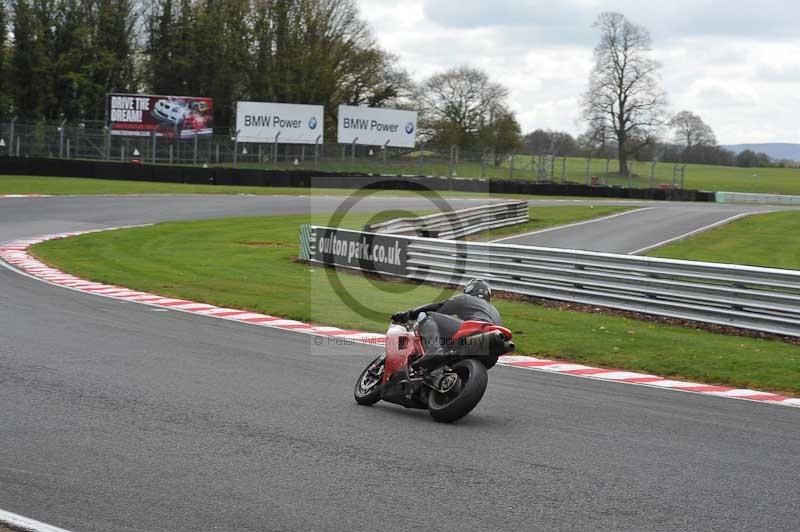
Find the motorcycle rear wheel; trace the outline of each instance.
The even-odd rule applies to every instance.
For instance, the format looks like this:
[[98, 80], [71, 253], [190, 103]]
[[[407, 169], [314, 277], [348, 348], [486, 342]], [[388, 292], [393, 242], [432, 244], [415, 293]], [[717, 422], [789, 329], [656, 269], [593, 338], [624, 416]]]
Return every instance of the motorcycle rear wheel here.
[[375, 404], [381, 399], [380, 385], [385, 367], [385, 354], [372, 361], [360, 374], [355, 384], [354, 393], [354, 398], [357, 403], [361, 405], [368, 406]]
[[454, 364], [451, 368], [459, 377], [461, 383], [454, 390], [445, 394], [432, 390], [428, 399], [428, 410], [435, 421], [447, 423], [457, 421], [470, 413], [480, 401], [486, 389], [488, 381], [488, 375], [486, 367], [480, 362], [474, 359], [465, 359]]

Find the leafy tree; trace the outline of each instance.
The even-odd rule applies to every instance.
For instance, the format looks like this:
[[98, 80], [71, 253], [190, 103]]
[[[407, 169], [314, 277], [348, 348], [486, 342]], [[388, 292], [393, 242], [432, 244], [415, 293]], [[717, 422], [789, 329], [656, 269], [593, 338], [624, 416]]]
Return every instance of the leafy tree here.
[[689, 150], [698, 145], [712, 146], [717, 144], [716, 138], [712, 129], [697, 114], [684, 110], [672, 117], [668, 125], [675, 130], [675, 142], [684, 146]]
[[89, 41], [95, 56], [84, 70], [88, 82], [86, 114], [92, 119], [104, 118], [105, 108], [104, 96], [110, 92], [137, 92], [138, 82], [135, 62], [137, 57], [137, 39], [136, 28], [139, 23], [139, 18], [135, 8], [134, 0], [89, 0], [88, 3], [93, 6], [88, 19], [89, 24], [92, 29], [89, 34]]
[[14, 53], [11, 60], [12, 90], [16, 111], [22, 119], [35, 119], [44, 117], [54, 96], [52, 81], [52, 30], [55, 26], [52, 19], [52, 2], [44, 0], [37, 0], [32, 3], [28, 0], [16, 0], [13, 6], [13, 19], [12, 30], [14, 37]]
[[491, 114], [488, 122], [482, 127], [480, 135], [482, 146], [491, 150], [494, 154], [494, 162], [495, 166], [499, 166], [505, 158], [505, 156], [518, 150], [522, 145], [522, 141], [521, 128], [514, 115], [504, 108], [500, 107]]
[[10, 92], [10, 85], [9, 81], [10, 75], [9, 69], [7, 64], [8, 58], [12, 51], [10, 45], [8, 38], [8, 20], [6, 4], [4, 0], [0, 0], [0, 117], [3, 117], [9, 113], [12, 101]]
[[422, 127], [432, 143], [473, 147], [477, 147], [481, 140], [486, 138], [485, 129], [499, 117], [510, 114], [505, 103], [509, 93], [504, 86], [491, 81], [486, 73], [478, 69], [463, 66], [430, 76], [419, 88], [416, 98], [419, 102]]
[[156, 93], [203, 95], [215, 98], [216, 119], [219, 124], [232, 123], [237, 99], [294, 103], [324, 104], [328, 113], [328, 128], [332, 130], [339, 104], [377, 106], [396, 101], [408, 84], [408, 75], [394, 67], [395, 58], [378, 47], [360, 16], [354, 0], [158, 0], [147, 16], [148, 39], [146, 48], [148, 85]]
[[771, 161], [768, 155], [764, 153], [758, 153], [748, 149], [738, 153], [735, 159], [736, 166], [749, 168], [752, 167], [767, 167], [771, 165]]
[[312, 103], [326, 106], [328, 129], [333, 129], [339, 104], [377, 106], [397, 103], [399, 97], [407, 91], [409, 84], [407, 73], [395, 67], [395, 58], [377, 46], [365, 22], [361, 19], [354, 0], [257, 0], [256, 18], [253, 22], [254, 43], [247, 92], [252, 99], [293, 103]]
[[538, 129], [524, 136], [523, 143], [524, 149], [534, 154], [541, 155], [551, 155], [562, 156], [575, 155], [578, 151], [578, 146], [576, 141], [569, 133], [557, 131]]
[[595, 63], [589, 81], [589, 88], [584, 97], [583, 116], [589, 125], [589, 138], [598, 143], [601, 138], [605, 141], [609, 136], [616, 142], [617, 156], [622, 173], [627, 174], [627, 161], [645, 146], [654, 142], [658, 129], [662, 126], [666, 100], [655, 73], [661, 65], [649, 57], [651, 39], [647, 30], [628, 21], [622, 14], [611, 12], [601, 13], [594, 25], [601, 33], [601, 39], [594, 52]]

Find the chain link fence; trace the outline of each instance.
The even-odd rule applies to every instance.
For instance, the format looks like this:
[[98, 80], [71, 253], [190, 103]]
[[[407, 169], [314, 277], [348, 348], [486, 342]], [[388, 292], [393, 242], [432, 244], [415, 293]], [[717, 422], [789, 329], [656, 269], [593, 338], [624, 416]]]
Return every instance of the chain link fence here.
[[219, 130], [213, 135], [184, 139], [162, 136], [133, 137], [112, 135], [102, 123], [88, 123], [77, 126], [64, 124], [22, 123], [16, 121], [0, 123], [0, 156], [33, 157], [121, 161], [135, 161], [142, 164], [221, 166], [262, 169], [297, 169], [378, 174], [520, 179], [542, 182], [575, 183], [597, 186], [620, 186], [632, 188], [684, 188], [685, 166], [666, 163], [631, 161], [627, 173], [621, 172], [616, 159], [560, 156], [519, 152], [511, 154], [498, 154], [488, 150], [465, 150], [458, 146], [431, 146], [421, 143], [413, 149], [333, 143], [302, 145], [273, 143], [259, 144], [238, 142], [236, 138]]

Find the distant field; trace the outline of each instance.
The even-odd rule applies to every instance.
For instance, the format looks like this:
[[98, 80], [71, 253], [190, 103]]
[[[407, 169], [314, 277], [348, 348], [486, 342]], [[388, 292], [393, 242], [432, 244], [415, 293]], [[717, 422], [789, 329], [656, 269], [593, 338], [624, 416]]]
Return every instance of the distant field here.
[[654, 250], [649, 255], [659, 257], [729, 263], [790, 269], [800, 269], [800, 211], [786, 211], [749, 216], [725, 226], [711, 230], [680, 242]]
[[[706, 165], [686, 165], [683, 188], [716, 191], [749, 192], [800, 195], [800, 168], [741, 168]], [[676, 184], [681, 185], [680, 173], [673, 174], [676, 165], [661, 162], [654, 167], [649, 162], [633, 162], [633, 173], [630, 178], [619, 176], [617, 161], [598, 159], [590, 160], [587, 173], [587, 160], [582, 158], [563, 158], [547, 165], [546, 180], [560, 182], [587, 183], [587, 174], [591, 183], [642, 188]], [[424, 157], [421, 165], [418, 153], [390, 158], [385, 164], [380, 156], [366, 157], [354, 160], [330, 158], [324, 159], [315, 167], [313, 160], [299, 161], [296, 167], [292, 160], [275, 163], [258, 163], [253, 159], [239, 161], [237, 168], [264, 169], [318, 169], [323, 171], [385, 174], [449, 176], [451, 168], [448, 159], [431, 154]], [[539, 169], [540, 159], [527, 155], [516, 155], [512, 163], [510, 159], [497, 166], [491, 164], [483, 165], [479, 159], [463, 157], [454, 168], [456, 177], [508, 179], [538, 180], [540, 176]]]
[[[684, 188], [715, 191], [728, 191], [800, 195], [800, 168], [744, 168], [688, 164], [685, 170]], [[430, 155], [425, 157], [421, 166], [418, 153], [389, 159], [385, 166], [379, 155], [371, 159], [343, 160], [327, 159], [319, 164], [320, 169], [333, 171], [348, 172], [416, 174], [443, 176], [449, 175], [450, 165], [446, 158]], [[632, 178], [618, 176], [617, 160], [608, 160], [608, 174], [605, 159], [592, 159], [589, 163], [588, 178], [596, 177], [599, 183], [640, 188], [672, 184], [675, 165], [670, 163], [659, 163], [653, 169], [650, 162], [634, 162]], [[547, 179], [554, 181], [567, 181], [585, 183], [587, 174], [587, 159], [580, 158], [557, 158], [554, 164], [547, 164]], [[455, 167], [455, 176], [464, 177], [512, 178], [510, 158], [498, 166], [491, 164], [485, 166], [478, 160], [463, 157]], [[537, 180], [539, 159], [528, 155], [515, 155], [513, 177], [517, 179]], [[239, 167], [256, 168], [313, 168], [313, 161], [307, 161], [294, 167], [293, 161], [270, 165], [251, 162], [241, 162]], [[680, 186], [680, 174], [674, 174], [675, 183]]]

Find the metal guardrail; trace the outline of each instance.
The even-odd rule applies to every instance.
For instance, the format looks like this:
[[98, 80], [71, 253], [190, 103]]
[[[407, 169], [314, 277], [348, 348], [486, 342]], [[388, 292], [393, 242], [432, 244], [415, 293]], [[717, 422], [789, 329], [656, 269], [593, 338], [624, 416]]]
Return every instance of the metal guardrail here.
[[530, 215], [527, 202], [521, 201], [490, 204], [453, 211], [419, 217], [396, 218], [365, 226], [364, 230], [368, 232], [397, 235], [422, 236], [446, 239], [455, 239], [491, 229], [526, 223], [530, 220]]
[[[405, 250], [403, 277], [432, 283], [461, 284], [474, 277], [482, 277], [490, 281], [495, 289], [516, 294], [592, 305], [737, 327], [790, 336], [800, 336], [800, 271], [601, 253], [585, 251], [412, 237], [396, 237]], [[335, 229], [311, 227], [311, 261], [333, 264], [333, 260], [314, 254], [315, 231], [340, 231]], [[372, 238], [366, 233], [356, 233], [357, 238]], [[352, 265], [357, 269], [381, 269]], [[397, 276], [397, 271], [387, 273]]]
[[800, 205], [800, 196], [794, 195], [765, 194], [734, 192], [716, 192], [716, 203], [754, 203], [780, 205]]

